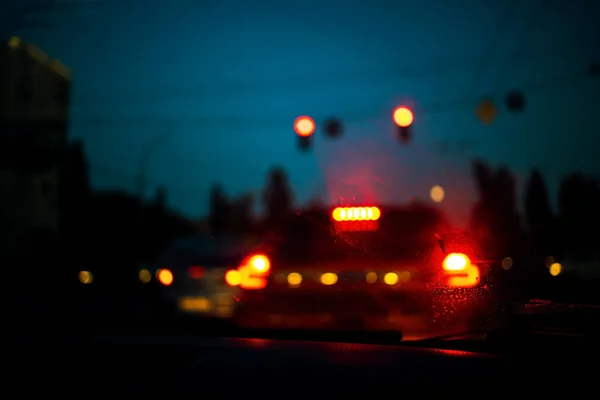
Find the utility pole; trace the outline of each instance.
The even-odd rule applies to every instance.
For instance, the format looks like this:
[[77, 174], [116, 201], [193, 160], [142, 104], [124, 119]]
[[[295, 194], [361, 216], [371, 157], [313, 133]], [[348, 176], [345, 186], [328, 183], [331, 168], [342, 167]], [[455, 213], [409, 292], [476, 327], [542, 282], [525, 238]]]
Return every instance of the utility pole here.
[[144, 147], [140, 156], [136, 180], [136, 191], [137, 195], [142, 201], [146, 193], [148, 171], [151, 162], [157, 150], [159, 150], [172, 136], [171, 132], [166, 132], [161, 134]]

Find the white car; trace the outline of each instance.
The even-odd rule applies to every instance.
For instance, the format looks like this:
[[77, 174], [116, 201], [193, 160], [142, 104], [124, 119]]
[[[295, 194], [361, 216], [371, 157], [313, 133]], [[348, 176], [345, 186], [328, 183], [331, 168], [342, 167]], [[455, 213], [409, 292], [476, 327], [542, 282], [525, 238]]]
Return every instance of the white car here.
[[236, 297], [241, 289], [227, 284], [225, 280], [226, 271], [239, 267], [242, 260], [250, 250], [250, 242], [234, 237], [226, 237], [216, 238], [201, 236], [180, 239], [171, 244], [159, 258], [156, 266], [152, 272], [153, 276], [161, 285], [161, 295], [164, 301], [173, 307], [176, 312], [214, 318], [228, 318], [232, 316], [236, 305]]

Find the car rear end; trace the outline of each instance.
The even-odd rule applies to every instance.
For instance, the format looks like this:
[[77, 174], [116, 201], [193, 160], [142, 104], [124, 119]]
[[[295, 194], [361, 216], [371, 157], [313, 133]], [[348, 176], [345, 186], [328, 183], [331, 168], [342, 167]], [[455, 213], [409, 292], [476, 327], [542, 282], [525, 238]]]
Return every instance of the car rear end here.
[[[239, 325], [256, 327], [273, 326], [305, 328], [343, 328], [394, 329], [405, 319], [418, 318], [425, 325], [445, 324], [471, 318], [473, 310], [484, 305], [488, 266], [476, 264], [480, 261], [474, 246], [467, 241], [445, 240], [433, 234], [395, 244], [403, 239], [394, 237], [386, 243], [378, 235], [362, 236], [340, 234], [325, 227], [317, 227], [318, 232], [312, 232], [307, 236], [287, 236], [278, 246], [262, 253], [249, 255], [238, 269], [227, 272], [233, 279], [229, 283], [241, 289], [240, 300], [234, 319]], [[402, 254], [400, 247], [411, 250]], [[372, 239], [366, 247], [367, 239]]]
[[404, 315], [418, 315], [425, 312], [425, 303], [421, 298], [423, 282], [420, 278], [419, 268], [413, 265], [374, 265], [369, 268], [350, 268], [342, 263], [327, 263], [312, 265], [306, 265], [289, 263], [279, 268], [273, 266], [273, 274], [265, 278], [266, 286], [261, 289], [246, 288], [242, 290], [239, 307], [236, 314], [236, 322], [244, 326], [278, 326], [312, 328], [354, 328], [365, 327], [386, 329], [394, 315], [400, 312]]
[[394, 329], [409, 320], [414, 326], [416, 320], [425, 328], [460, 323], [467, 323], [475, 318], [478, 311], [488, 311], [489, 287], [482, 283], [482, 268], [471, 263], [466, 255], [461, 253], [452, 253], [447, 256], [445, 264], [435, 265], [420, 262], [375, 263], [366, 267], [352, 268], [339, 263], [327, 263], [312, 265], [294, 265], [289, 263], [280, 267], [273, 265], [272, 274], [261, 277], [257, 274], [253, 279], [261, 280], [261, 284], [241, 288], [240, 302], [235, 314], [235, 322], [243, 326], [254, 327], [275, 326], [302, 328], [343, 328]]
[[199, 241], [195, 247], [188, 247], [184, 250], [178, 249], [162, 259], [155, 272], [156, 279], [161, 286], [161, 295], [163, 299], [176, 313], [207, 318], [232, 318], [236, 305], [236, 300], [241, 288], [226, 284], [225, 276], [227, 271], [238, 266], [246, 250], [236, 244], [232, 245], [222, 245], [211, 243], [207, 246]]

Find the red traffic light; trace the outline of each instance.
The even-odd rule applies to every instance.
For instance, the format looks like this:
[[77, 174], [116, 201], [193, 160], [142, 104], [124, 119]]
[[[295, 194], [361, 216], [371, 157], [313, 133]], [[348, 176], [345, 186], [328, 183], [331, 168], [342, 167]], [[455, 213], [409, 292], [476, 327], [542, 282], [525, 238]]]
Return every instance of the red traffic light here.
[[524, 110], [526, 101], [524, 96], [521, 92], [517, 91], [511, 91], [506, 95], [505, 100], [505, 104], [508, 110], [514, 113], [518, 113]]
[[414, 118], [412, 111], [407, 107], [403, 106], [399, 106], [394, 109], [393, 116], [394, 123], [399, 127], [406, 128], [412, 125]]
[[324, 123], [324, 127], [323, 127], [326, 137], [333, 138], [337, 138], [341, 136], [343, 131], [342, 123], [339, 120], [331, 118], [333, 119], [329, 119]]
[[312, 135], [315, 131], [316, 127], [315, 121], [311, 118], [307, 116], [301, 116], [296, 119], [294, 123], [294, 130], [297, 135], [301, 137], [308, 137]]

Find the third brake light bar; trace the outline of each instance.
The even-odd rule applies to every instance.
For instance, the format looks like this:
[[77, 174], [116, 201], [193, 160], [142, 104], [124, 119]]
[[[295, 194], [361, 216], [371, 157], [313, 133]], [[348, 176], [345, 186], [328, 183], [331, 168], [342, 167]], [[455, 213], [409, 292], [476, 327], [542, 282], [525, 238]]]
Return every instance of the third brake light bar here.
[[338, 207], [333, 210], [331, 215], [337, 230], [344, 231], [373, 231], [378, 229], [378, 221], [381, 216], [380, 208], [372, 206], [362, 206], [360, 207]]

